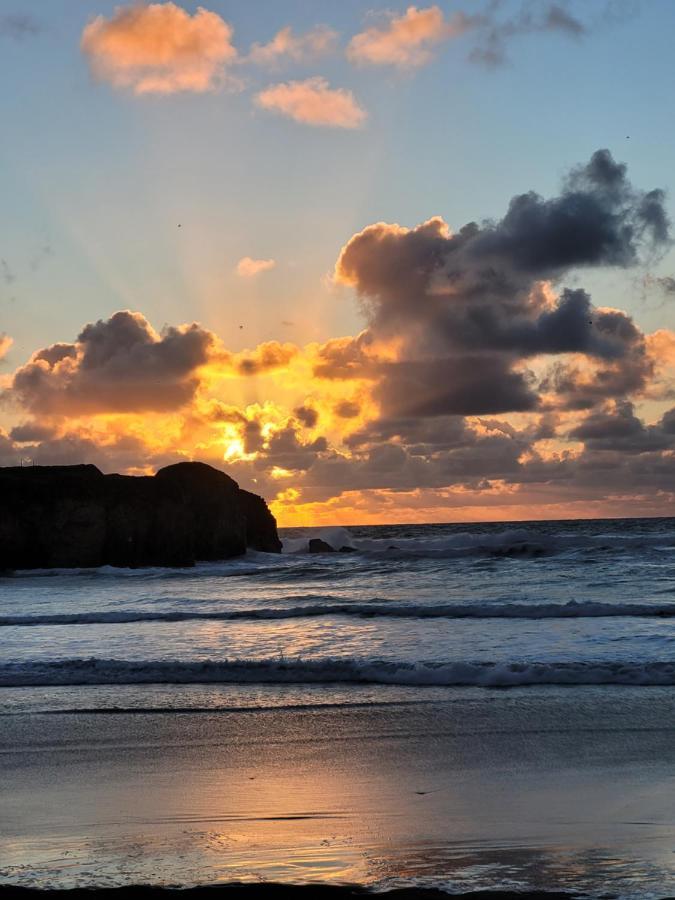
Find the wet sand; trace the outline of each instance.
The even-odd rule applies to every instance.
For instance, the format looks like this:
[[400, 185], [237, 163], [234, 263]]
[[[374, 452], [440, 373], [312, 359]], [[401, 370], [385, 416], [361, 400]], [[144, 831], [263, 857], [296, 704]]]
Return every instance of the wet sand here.
[[[44, 891], [36, 889], [18, 888], [0, 888], [0, 899], [5, 900], [136, 900], [220, 900], [256, 900], [259, 896], [263, 900], [348, 900], [352, 898], [382, 898], [386, 900], [447, 900], [449, 894], [434, 889], [414, 888], [402, 888], [377, 894], [362, 886], [309, 885], [292, 886], [280, 884], [229, 884], [187, 889], [167, 889], [137, 886], [97, 890], [80, 889]], [[465, 894], [452, 894], [456, 898], [469, 898], [473, 900], [571, 900], [575, 895], [562, 892], [511, 892], [475, 891]]]
[[0, 883], [40, 888], [109, 887], [139, 884], [165, 886], [249, 882], [273, 892], [272, 883], [312, 884], [313, 897], [328, 896], [326, 885], [357, 884], [372, 888], [425, 887], [458, 893], [484, 888], [663, 897], [675, 891], [675, 864], [673, 700], [668, 689], [591, 688], [583, 692], [561, 689], [436, 691], [428, 701], [239, 711], [34, 713], [3, 716], [1, 737]]

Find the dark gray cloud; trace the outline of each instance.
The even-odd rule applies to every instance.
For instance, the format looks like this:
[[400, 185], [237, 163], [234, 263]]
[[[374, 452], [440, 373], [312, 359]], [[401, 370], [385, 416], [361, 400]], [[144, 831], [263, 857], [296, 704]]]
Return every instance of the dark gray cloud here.
[[196, 324], [178, 328], [168, 327], [158, 336], [140, 313], [120, 311], [107, 320], [85, 326], [74, 344], [56, 344], [39, 351], [15, 373], [9, 394], [26, 410], [34, 413], [65, 414], [162, 410], [170, 410], [189, 403], [199, 384], [196, 369], [207, 362], [214, 343], [213, 335]]
[[513, 39], [524, 35], [549, 32], [556, 32], [577, 39], [585, 35], [589, 26], [573, 14], [564, 3], [525, 2], [514, 15], [499, 17], [503, 3], [499, 0], [492, 0], [484, 14], [471, 17], [477, 37], [475, 45], [469, 55], [471, 61], [492, 67], [503, 65], [507, 60], [509, 44]]
[[593, 412], [578, 426], [570, 432], [570, 437], [584, 442], [587, 449], [591, 451], [608, 451], [626, 453], [640, 453], [664, 450], [675, 447], [675, 430], [672, 429], [674, 410], [668, 411], [656, 425], [648, 426], [635, 413], [633, 404], [627, 401], [620, 401], [607, 408]]
[[312, 428], [317, 424], [318, 418], [318, 412], [312, 407], [305, 404], [294, 409], [294, 414], [299, 421], [308, 428]]
[[373, 389], [373, 395], [379, 401], [386, 416], [403, 417], [428, 417], [450, 415], [476, 415], [535, 410], [539, 402], [527, 373], [510, 371], [499, 355], [479, 354], [458, 356], [420, 361], [405, 361], [383, 364], [380, 370], [381, 377]]
[[355, 418], [360, 414], [361, 408], [359, 404], [353, 401], [344, 400], [337, 403], [334, 408], [334, 411], [337, 416], [344, 419]]
[[29, 421], [13, 428], [10, 432], [9, 437], [18, 443], [37, 443], [49, 440], [55, 436], [56, 432], [55, 428], [48, 424], [35, 421]]
[[476, 235], [470, 249], [478, 258], [508, 260], [516, 270], [547, 279], [574, 267], [606, 265], [629, 266], [637, 262], [640, 254], [662, 247], [669, 239], [669, 223], [664, 204], [664, 193], [658, 189], [647, 192], [636, 190], [626, 178], [626, 166], [615, 162], [607, 149], [594, 152], [589, 163], [573, 170], [567, 179], [561, 196], [546, 201], [533, 191], [513, 198], [505, 217], [494, 226], [485, 228]]
[[303, 442], [296, 424], [291, 422], [284, 428], [276, 432], [269, 438], [261, 455], [256, 462], [256, 467], [262, 469], [268, 469], [274, 466], [292, 471], [300, 471], [309, 469], [317, 460], [318, 455], [326, 451], [328, 446], [326, 439], [321, 436], [307, 443]]
[[[556, 297], [542, 287], [542, 281], [559, 282], [568, 272], [592, 266], [629, 266], [665, 247], [670, 239], [662, 191], [641, 192], [629, 183], [625, 166], [614, 161], [608, 150], [600, 150], [569, 174], [559, 196], [547, 200], [532, 192], [514, 197], [503, 220], [481, 224], [471, 223], [452, 235], [439, 217], [411, 230], [379, 223], [355, 235], [344, 248], [337, 265], [337, 278], [356, 287], [369, 327], [358, 339], [338, 339], [321, 347], [315, 375], [336, 378], [365, 377], [375, 380], [374, 391], [385, 417], [486, 414], [533, 410], [540, 403], [536, 386], [524, 362], [533, 357], [582, 354], [599, 367], [596, 401], [640, 389], [652, 371], [643, 336], [630, 317], [619, 310], [596, 310], [587, 291], [564, 289]], [[559, 369], [548, 380], [548, 388], [572, 394], [572, 381], [581, 386], [572, 369]], [[383, 342], [396, 342], [398, 355], [394, 361], [379, 362], [372, 348]]]

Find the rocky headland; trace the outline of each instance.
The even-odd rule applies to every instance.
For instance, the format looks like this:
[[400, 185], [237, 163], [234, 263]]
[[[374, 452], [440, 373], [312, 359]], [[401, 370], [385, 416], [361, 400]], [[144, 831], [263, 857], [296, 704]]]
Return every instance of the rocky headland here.
[[281, 552], [275, 519], [261, 497], [241, 489], [232, 478], [206, 464], [185, 462], [161, 469], [153, 476], [105, 475], [93, 465], [17, 467], [0, 468], [0, 570], [65, 567], [95, 567], [106, 565], [125, 567], [158, 566], [189, 566], [198, 561], [216, 561], [244, 554], [248, 548], [269, 552]]

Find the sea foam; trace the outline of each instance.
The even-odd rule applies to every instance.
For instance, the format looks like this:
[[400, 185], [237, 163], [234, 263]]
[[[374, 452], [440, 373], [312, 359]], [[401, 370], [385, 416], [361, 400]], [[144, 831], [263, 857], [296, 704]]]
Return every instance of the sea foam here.
[[412, 663], [332, 658], [309, 660], [206, 660], [198, 662], [174, 661], [136, 661], [90, 658], [37, 662], [9, 663], [0, 665], [0, 686], [30, 686], [120, 684], [297, 683], [369, 684], [503, 687], [530, 685], [675, 685], [675, 662], [590, 661], [578, 662], [424, 662]]
[[244, 608], [210, 611], [188, 610], [154, 611], [132, 609], [51, 614], [9, 615], [0, 616], [0, 627], [16, 627], [138, 623], [143, 622], [228, 621], [257, 621], [340, 616], [363, 618], [410, 618], [419, 619], [438, 618], [461, 619], [523, 619], [530, 620], [584, 618], [634, 618], [675, 617], [675, 603], [611, 603], [573, 600], [565, 603], [505, 603], [497, 601], [486, 603], [414, 603], [374, 600], [366, 602], [335, 602], [330, 597], [324, 602], [310, 602], [300, 606]]

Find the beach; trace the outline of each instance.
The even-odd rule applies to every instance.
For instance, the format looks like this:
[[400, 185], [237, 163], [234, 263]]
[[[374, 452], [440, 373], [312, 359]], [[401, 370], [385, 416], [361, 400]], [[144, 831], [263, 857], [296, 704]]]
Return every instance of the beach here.
[[[327, 703], [317, 691], [289, 690], [285, 705], [260, 709], [265, 694], [251, 707], [230, 687], [213, 692], [214, 709], [196, 710], [200, 701], [190, 686], [180, 691], [180, 704], [193, 712], [166, 712], [126, 711], [19, 714], [3, 718], [2, 882], [56, 888], [150, 884], [169, 886], [241, 881], [330, 884], [353, 883], [382, 888], [417, 885], [455, 891], [491, 888], [615, 893], [621, 896], [664, 896], [675, 888], [672, 803], [675, 699], [669, 689], [651, 688], [647, 710], [641, 688], [542, 688], [502, 691], [430, 689], [430, 696], [415, 698], [395, 688], [382, 690], [376, 703], [365, 689], [352, 688], [353, 696]], [[118, 690], [118, 703], [125, 703], [125, 689]]]
[[0, 667], [1, 759], [0, 883], [6, 888], [117, 888], [140, 884], [168, 888], [227, 884], [353, 886], [368, 890], [563, 891], [595, 897], [663, 897], [675, 891], [673, 630], [672, 519], [613, 523], [542, 523], [513, 528], [444, 526], [354, 530], [346, 536], [355, 544], [355, 554], [307, 554], [308, 532], [286, 533], [283, 555], [251, 554], [225, 563], [180, 570], [112, 570], [17, 573], [3, 579], [2, 633], [6, 652]]

